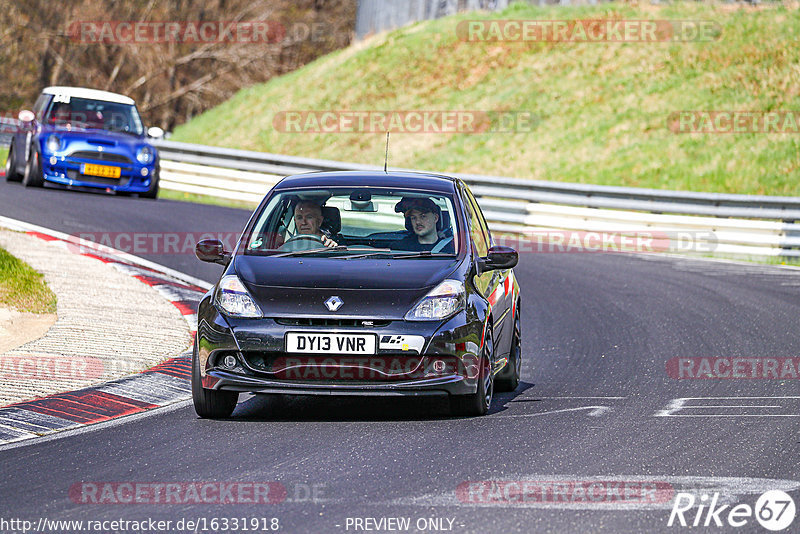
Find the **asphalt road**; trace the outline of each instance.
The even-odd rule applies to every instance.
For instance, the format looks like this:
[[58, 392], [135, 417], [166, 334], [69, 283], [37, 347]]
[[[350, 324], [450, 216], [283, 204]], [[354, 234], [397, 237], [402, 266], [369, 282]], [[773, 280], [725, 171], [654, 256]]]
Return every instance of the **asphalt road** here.
[[[726, 524], [730, 507], [720, 516], [724, 527], [703, 526], [667, 526], [674, 498], [680, 491], [708, 497], [705, 506], [718, 493], [718, 504], [754, 504], [764, 490], [784, 489], [800, 504], [800, 418], [800, 389], [793, 379], [674, 379], [667, 372], [667, 361], [677, 357], [779, 358], [799, 356], [800, 272], [760, 266], [620, 254], [525, 254], [515, 271], [523, 289], [523, 382], [513, 394], [498, 395], [487, 418], [450, 419], [443, 404], [428, 400], [377, 400], [302, 398], [242, 398], [231, 421], [198, 420], [190, 406], [164, 410], [100, 428], [0, 450], [0, 531], [12, 531], [1, 519], [52, 520], [170, 520], [173, 533], [179, 520], [226, 518], [277, 520], [281, 532], [363, 532], [376, 525], [364, 519], [409, 518], [408, 532], [432, 531], [432, 523], [454, 532], [768, 532], [751, 517], [738, 529]], [[29, 190], [1, 183], [0, 214], [67, 232], [156, 232], [239, 231], [249, 215], [241, 210], [52, 190]], [[275, 504], [199, 504], [182, 492], [182, 503], [113, 504], [114, 496], [100, 498], [106, 504], [82, 503], [78, 491], [108, 483], [277, 482], [287, 490]], [[198, 263], [191, 254], [142, 254], [149, 259], [211, 282], [218, 268]], [[526, 497], [503, 496], [512, 481], [528, 482]], [[786, 531], [800, 532], [800, 517]], [[698, 508], [684, 515], [691, 525]], [[592, 487], [593, 501], [580, 491]], [[213, 531], [225, 532], [221, 521]]]

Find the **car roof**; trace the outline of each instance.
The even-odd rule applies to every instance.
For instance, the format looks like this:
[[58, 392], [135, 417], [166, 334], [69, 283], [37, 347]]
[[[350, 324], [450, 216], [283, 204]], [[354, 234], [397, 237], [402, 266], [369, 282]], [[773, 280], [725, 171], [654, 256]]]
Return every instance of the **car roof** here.
[[287, 176], [275, 186], [275, 190], [316, 187], [335, 187], [339, 186], [378, 187], [410, 189], [418, 189], [449, 193], [454, 191], [455, 178], [429, 173], [389, 171], [336, 171], [334, 172], [316, 172]]
[[71, 97], [97, 100], [124, 104], [133, 105], [135, 104], [134, 100], [129, 97], [119, 94], [106, 91], [85, 88], [61, 86], [53, 86], [44, 88], [42, 94], [61, 95]]

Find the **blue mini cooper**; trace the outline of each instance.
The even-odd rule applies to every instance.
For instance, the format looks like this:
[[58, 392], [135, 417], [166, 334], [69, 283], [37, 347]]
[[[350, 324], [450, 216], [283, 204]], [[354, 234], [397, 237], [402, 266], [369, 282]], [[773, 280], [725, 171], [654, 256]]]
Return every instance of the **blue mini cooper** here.
[[135, 193], [142, 197], [156, 198], [159, 185], [159, 160], [157, 151], [148, 141], [148, 137], [162, 137], [164, 131], [156, 127], [145, 131], [134, 101], [129, 97], [104, 91], [70, 87], [49, 87], [44, 89], [34, 105], [33, 111], [25, 110], [19, 113], [20, 124], [13, 137], [5, 168], [6, 180], [11, 181], [22, 181], [26, 187], [42, 187], [45, 182], [78, 188], [100, 188], [124, 194]]

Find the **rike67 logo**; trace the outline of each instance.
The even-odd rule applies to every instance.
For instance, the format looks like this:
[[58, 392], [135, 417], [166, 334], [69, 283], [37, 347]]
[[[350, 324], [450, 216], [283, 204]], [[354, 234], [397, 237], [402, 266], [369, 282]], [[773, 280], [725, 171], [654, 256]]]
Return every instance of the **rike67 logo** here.
[[681, 492], [676, 495], [667, 526], [679, 525], [685, 527], [741, 527], [750, 523], [753, 518], [764, 528], [771, 531], [781, 531], [786, 529], [793, 523], [796, 513], [795, 503], [791, 496], [780, 490], [772, 490], [761, 494], [753, 507], [743, 503], [732, 506], [728, 504], [719, 504], [719, 493], [715, 493], [710, 497], [706, 494], [702, 494], [699, 498], [694, 494]]

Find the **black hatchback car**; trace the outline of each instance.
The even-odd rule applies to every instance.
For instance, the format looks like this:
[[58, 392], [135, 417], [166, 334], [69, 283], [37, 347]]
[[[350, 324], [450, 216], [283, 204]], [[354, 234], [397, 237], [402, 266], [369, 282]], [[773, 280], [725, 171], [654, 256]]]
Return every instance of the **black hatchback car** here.
[[240, 393], [369, 396], [448, 395], [453, 414], [471, 416], [487, 414], [494, 390], [513, 390], [518, 386], [521, 364], [520, 339], [520, 290], [512, 269], [519, 259], [516, 250], [495, 244], [475, 197], [461, 180], [432, 174], [389, 172], [324, 172], [287, 177], [274, 187], [253, 213], [234, 251], [225, 251], [220, 241], [206, 240], [197, 244], [196, 255], [203, 261], [220, 263], [226, 267], [218, 283], [203, 297], [198, 310], [198, 327], [192, 363], [192, 388], [195, 410], [200, 417], [217, 418], [231, 416]]

